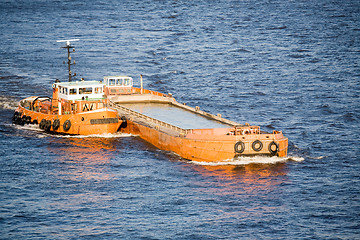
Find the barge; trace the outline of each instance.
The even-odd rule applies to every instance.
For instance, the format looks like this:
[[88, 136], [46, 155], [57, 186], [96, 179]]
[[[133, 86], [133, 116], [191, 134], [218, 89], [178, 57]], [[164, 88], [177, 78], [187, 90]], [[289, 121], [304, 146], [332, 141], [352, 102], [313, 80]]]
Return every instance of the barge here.
[[141, 88], [132, 87], [133, 79], [125, 76], [108, 76], [104, 78], [105, 90], [109, 104], [113, 109], [116, 109], [121, 117], [122, 121], [119, 131], [124, 133], [136, 135], [160, 149], [173, 152], [186, 159], [203, 162], [214, 162], [232, 159], [242, 156], [265, 155], [283, 157], [287, 157], [288, 140], [281, 131], [266, 132], [261, 130], [259, 126], [247, 124], [240, 124], [224, 118], [220, 114], [214, 115], [203, 111], [198, 107], [193, 108], [185, 104], [178, 103], [171, 94], [166, 94], [142, 88], [142, 75], [141, 78]]

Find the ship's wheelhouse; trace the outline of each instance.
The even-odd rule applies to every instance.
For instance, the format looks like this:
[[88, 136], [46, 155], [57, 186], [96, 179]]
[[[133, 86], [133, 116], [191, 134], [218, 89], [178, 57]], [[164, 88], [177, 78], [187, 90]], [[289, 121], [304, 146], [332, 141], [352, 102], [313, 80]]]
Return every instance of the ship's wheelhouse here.
[[104, 91], [106, 95], [116, 95], [131, 94], [132, 92], [133, 83], [133, 79], [131, 77], [123, 76], [106, 76], [105, 78], [104, 76], [105, 89]]
[[62, 99], [70, 101], [73, 100], [95, 99], [100, 99], [104, 98], [104, 85], [102, 82], [94, 81], [82, 81], [80, 82], [74, 82], [56, 83], [57, 87], [59, 90], [59, 98]]

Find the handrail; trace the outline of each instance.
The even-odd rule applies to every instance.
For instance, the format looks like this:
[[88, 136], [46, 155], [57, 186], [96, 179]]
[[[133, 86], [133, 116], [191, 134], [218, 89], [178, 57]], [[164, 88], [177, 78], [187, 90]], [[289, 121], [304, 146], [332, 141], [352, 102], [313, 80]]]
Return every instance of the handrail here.
[[166, 127], [181, 133], [183, 134], [187, 134], [192, 131], [190, 130], [181, 128], [170, 124], [159, 120], [145, 115], [140, 113], [133, 110], [120, 105], [116, 104], [110, 100], [109, 99], [109, 104], [110, 106], [123, 111], [127, 113], [143, 119], [154, 123], [164, 127]]

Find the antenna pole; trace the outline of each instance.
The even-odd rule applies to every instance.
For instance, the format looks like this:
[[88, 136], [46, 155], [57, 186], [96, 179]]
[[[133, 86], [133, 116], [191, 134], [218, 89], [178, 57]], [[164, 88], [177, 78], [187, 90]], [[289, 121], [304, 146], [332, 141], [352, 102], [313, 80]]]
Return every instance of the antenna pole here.
[[70, 48], [74, 48], [72, 46], [68, 45], [65, 47], [61, 47], [63, 48], [67, 48], [68, 58], [67, 65], [68, 63], [68, 68], [69, 82], [71, 82], [72, 75], [71, 68], [72, 63], [71, 63]]
[[76, 76], [76, 73], [73, 74], [75, 75], [72, 75], [71, 69], [71, 65], [75, 64], [75, 60], [72, 64], [72, 61], [70, 60], [72, 60], [70, 55], [71, 53], [70, 49], [73, 49], [73, 52], [75, 52], [75, 48], [72, 46], [71, 45], [70, 41], [77, 41], [80, 39], [74, 39], [70, 40], [59, 40], [56, 42], [66, 42], [66, 46], [60, 48], [66, 48], [67, 50], [68, 56], [68, 60], [67, 62], [68, 66], [68, 70], [69, 82], [71, 82], [73, 76], [75, 76]]

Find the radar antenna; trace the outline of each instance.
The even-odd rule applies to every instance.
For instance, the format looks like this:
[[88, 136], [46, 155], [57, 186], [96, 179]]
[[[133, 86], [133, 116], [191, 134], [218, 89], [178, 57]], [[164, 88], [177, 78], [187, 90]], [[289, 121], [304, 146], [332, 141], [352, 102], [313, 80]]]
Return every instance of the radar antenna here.
[[72, 77], [75, 77], [76, 75], [76, 73], [72, 74], [71, 69], [71, 65], [75, 64], [75, 59], [72, 64], [70, 53], [70, 49], [73, 49], [72, 53], [73, 52], [75, 52], [75, 50], [74, 46], [71, 46], [71, 42], [74, 41], [79, 41], [79, 39], [71, 39], [67, 40], [57, 40], [57, 42], [66, 42], [66, 46], [60, 48], [64, 48], [67, 49], [68, 56], [68, 60], [67, 62], [68, 66], [69, 78], [69, 82], [71, 82]]

